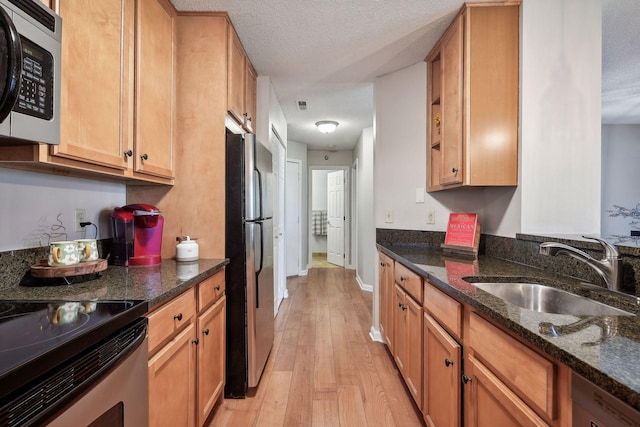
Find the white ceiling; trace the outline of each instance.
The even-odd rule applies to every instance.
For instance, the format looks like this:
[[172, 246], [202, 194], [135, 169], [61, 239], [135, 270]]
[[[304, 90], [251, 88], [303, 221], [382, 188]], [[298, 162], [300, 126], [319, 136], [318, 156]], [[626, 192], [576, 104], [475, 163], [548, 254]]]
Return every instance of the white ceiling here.
[[[171, 0], [178, 11], [227, 11], [258, 74], [270, 77], [288, 122], [288, 139], [307, 144], [311, 150], [350, 149], [355, 146], [362, 129], [373, 125], [373, 82], [375, 78], [422, 61], [449, 24], [462, 4], [461, 0], [176, 0]], [[640, 4], [639, 0], [603, 0], [603, 35], [624, 40], [624, 45], [604, 40], [603, 87], [603, 100], [628, 103], [626, 85], [633, 85], [633, 94], [640, 94], [640, 67], [629, 67], [629, 61], [637, 58], [640, 35], [631, 24], [622, 26], [618, 22], [637, 19]], [[333, 134], [321, 134], [313, 124], [320, 120], [337, 120], [340, 124]], [[298, 100], [307, 101], [308, 111], [297, 111]], [[603, 114], [610, 111], [614, 102], [603, 103]], [[637, 48], [632, 57], [628, 56], [628, 48]], [[635, 106], [640, 117], [640, 102]]]

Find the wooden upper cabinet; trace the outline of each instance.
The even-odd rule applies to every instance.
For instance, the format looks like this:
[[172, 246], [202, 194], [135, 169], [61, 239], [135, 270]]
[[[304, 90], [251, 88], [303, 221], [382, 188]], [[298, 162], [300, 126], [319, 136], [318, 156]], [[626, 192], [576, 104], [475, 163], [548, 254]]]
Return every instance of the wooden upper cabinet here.
[[240, 40], [233, 26], [229, 23], [228, 28], [228, 51], [227, 65], [228, 69], [227, 86], [227, 109], [230, 115], [248, 132], [255, 133], [255, 121], [256, 110], [257, 80], [257, 74], [245, 52]]
[[517, 186], [518, 154], [518, 131], [519, 1], [508, 2], [465, 5], [446, 32], [427, 57], [427, 183], [428, 192], [463, 186]]
[[174, 20], [176, 13], [167, 0], [138, 0], [136, 4], [136, 59], [135, 82], [135, 125], [134, 152], [135, 172], [167, 178], [173, 178], [174, 75], [175, 60], [174, 49]]
[[245, 102], [245, 87], [246, 65], [246, 56], [239, 38], [232, 25], [228, 24], [228, 74], [227, 83], [228, 87], [227, 92], [227, 107], [228, 111], [239, 124], [244, 124]]
[[134, 9], [133, 0], [105, 0], [97, 2], [92, 0], [57, 0], [55, 6], [64, 23], [65, 36], [62, 41], [61, 120], [61, 132], [60, 145], [51, 147], [51, 155], [122, 170], [129, 166], [124, 153], [130, 149], [127, 128], [127, 94], [130, 89], [127, 72], [131, 61], [128, 53], [131, 42], [128, 29], [133, 24], [132, 15]]
[[248, 59], [246, 61], [246, 71], [245, 94], [245, 105], [244, 126], [247, 131], [251, 133], [255, 133], [256, 119], [257, 75], [255, 70]]

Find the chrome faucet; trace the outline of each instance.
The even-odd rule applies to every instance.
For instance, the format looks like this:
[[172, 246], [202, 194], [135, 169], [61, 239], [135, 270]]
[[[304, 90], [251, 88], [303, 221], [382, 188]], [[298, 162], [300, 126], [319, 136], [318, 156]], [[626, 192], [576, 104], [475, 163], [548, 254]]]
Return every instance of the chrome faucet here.
[[545, 242], [540, 244], [539, 253], [543, 255], [553, 256], [561, 254], [567, 255], [577, 259], [587, 264], [597, 271], [604, 280], [607, 288], [611, 290], [620, 291], [622, 283], [622, 271], [621, 258], [616, 247], [605, 241], [599, 238], [583, 236], [583, 238], [596, 240], [603, 246], [604, 254], [603, 258], [599, 260], [595, 259], [587, 253], [571, 246], [555, 242]]
[[588, 346], [596, 345], [605, 340], [610, 339], [616, 336], [618, 331], [617, 319], [611, 316], [590, 316], [566, 325], [556, 325], [550, 322], [543, 322], [539, 323], [539, 332], [543, 335], [557, 337], [577, 332], [586, 328], [592, 325], [595, 325], [601, 328], [601, 335], [600, 339], [594, 342], [586, 342], [581, 345]]

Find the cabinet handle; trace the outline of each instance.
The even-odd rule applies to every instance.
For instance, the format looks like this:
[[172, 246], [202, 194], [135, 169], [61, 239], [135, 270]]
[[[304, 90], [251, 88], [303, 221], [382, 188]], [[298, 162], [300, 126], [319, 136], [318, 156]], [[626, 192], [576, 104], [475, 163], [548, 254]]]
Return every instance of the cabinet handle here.
[[407, 308], [407, 306], [403, 304], [402, 305], [402, 311], [405, 311]]
[[457, 168], [452, 168], [452, 173], [454, 173], [454, 175], [457, 175], [457, 173], [459, 169]]
[[454, 364], [454, 362], [448, 359], [444, 359], [446, 360], [444, 362], [446, 367], [448, 367]]
[[220, 285], [218, 285], [214, 287], [215, 292], [216, 291], [219, 291], [221, 289]]
[[197, 338], [196, 338], [191, 341], [191, 342], [196, 345], [200, 344], [199, 343], [199, 339]]
[[243, 115], [247, 121], [252, 121], [252, 118], [248, 116], [248, 113], [246, 112], [244, 113], [243, 114]]
[[380, 264], [381, 267], [384, 267], [385, 265], [384, 261], [383, 263], [382, 261]]
[[403, 276], [401, 276], [400, 279], [401, 282], [406, 280], [407, 279]]
[[178, 313], [177, 315], [174, 315], [174, 320], [176, 320], [181, 321], [183, 317], [182, 313]]
[[126, 157], [132, 157], [133, 155], [133, 151], [130, 149], [126, 151], [125, 150], [124, 155]]
[[143, 160], [148, 160], [148, 155], [149, 154], [145, 153], [139, 157]]
[[467, 377], [467, 376], [463, 374], [462, 377], [462, 382], [463, 380], [464, 384], [466, 384], [470, 382], [472, 382], [472, 377]]
[[204, 330], [203, 329], [203, 334], [205, 335], [209, 335], [210, 330], [208, 328]]

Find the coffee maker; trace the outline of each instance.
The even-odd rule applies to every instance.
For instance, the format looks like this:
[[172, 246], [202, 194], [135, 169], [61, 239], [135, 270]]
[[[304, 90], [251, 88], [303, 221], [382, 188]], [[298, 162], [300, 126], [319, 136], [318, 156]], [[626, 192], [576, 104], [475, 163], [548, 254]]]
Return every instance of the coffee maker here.
[[111, 253], [111, 261], [114, 265], [127, 266], [157, 265], [161, 263], [161, 247], [164, 218], [158, 208], [147, 204], [131, 204], [122, 207], [113, 209], [111, 216], [113, 228], [113, 243]]

